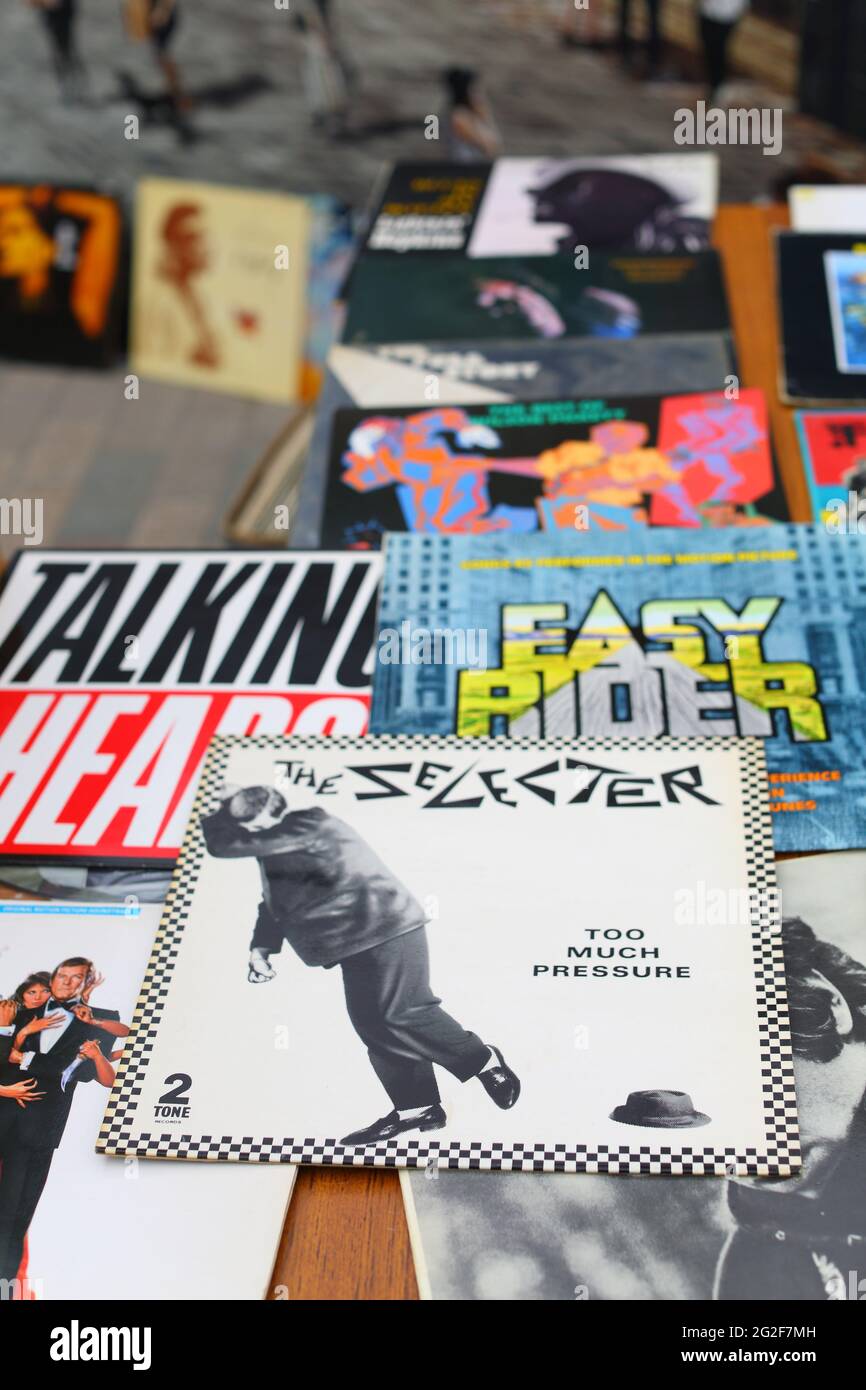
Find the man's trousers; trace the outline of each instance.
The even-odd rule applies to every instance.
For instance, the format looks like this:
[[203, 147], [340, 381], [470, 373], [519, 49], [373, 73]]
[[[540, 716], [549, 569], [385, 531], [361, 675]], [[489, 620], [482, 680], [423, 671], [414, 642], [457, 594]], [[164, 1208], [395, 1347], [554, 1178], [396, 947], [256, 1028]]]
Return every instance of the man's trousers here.
[[353, 1026], [365, 1044], [373, 1067], [396, 1110], [437, 1104], [441, 1100], [432, 1064], [441, 1065], [463, 1083], [478, 1073], [489, 1059], [489, 1048], [442, 1009], [430, 986], [426, 930], [423, 926], [341, 961], [347, 1009]]

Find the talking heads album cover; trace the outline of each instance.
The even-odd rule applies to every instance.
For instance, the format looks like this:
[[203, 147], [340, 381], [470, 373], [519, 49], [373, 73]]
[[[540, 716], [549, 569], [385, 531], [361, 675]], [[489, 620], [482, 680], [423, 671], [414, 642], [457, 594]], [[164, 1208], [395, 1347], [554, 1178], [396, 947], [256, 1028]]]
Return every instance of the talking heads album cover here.
[[[112, 1156], [353, 1165], [443, 1166], [654, 1173], [788, 1173], [799, 1163], [763, 748], [758, 740], [464, 740], [453, 738], [261, 738], [216, 738], [211, 746], [135, 1019], [137, 1031], [109, 1100], [98, 1148]], [[733, 911], [721, 924], [693, 920], [692, 899], [709, 885], [729, 898]], [[167, 1094], [167, 1077], [183, 1077], [183, 1096]]]
[[362, 733], [368, 721], [375, 607], [381, 557], [318, 552], [228, 551], [55, 551], [27, 549], [18, 553], [0, 597], [0, 859], [167, 865], [178, 855], [204, 751], [214, 733]]
[[434, 405], [423, 409], [339, 410], [333, 420], [331, 456], [322, 527], [321, 544], [360, 549], [379, 549], [387, 532], [513, 534], [564, 529], [589, 538], [596, 532], [626, 532], [651, 526], [717, 528], [734, 524], [758, 526], [790, 515], [774, 469], [765, 401], [760, 390], [738, 390], [734, 398], [723, 391], [676, 396], [491, 403], [484, 407]]
[[125, 252], [122, 213], [116, 199], [91, 190], [44, 185], [0, 184], [0, 356], [18, 360], [88, 367], [109, 366], [118, 350], [121, 308], [126, 288]]
[[299, 399], [307, 328], [306, 288], [311, 212], [305, 200], [275, 193], [161, 179], [144, 179], [139, 183], [136, 202], [132, 298], [131, 365], [139, 375], [284, 403]]
[[[97, 905], [21, 901], [0, 903], [0, 1277], [6, 1300], [261, 1299], [266, 1295], [295, 1169], [244, 1172], [222, 1166], [195, 1173], [184, 1165], [156, 1165], [112, 1161], [93, 1152], [108, 1092], [129, 1039], [135, 1002], [159, 922], [160, 908], [128, 903]], [[166, 1090], [183, 1091], [183, 1076], [166, 1079]]]
[[[802, 1168], [792, 1178], [767, 1180], [731, 1175], [724, 1180], [651, 1178], [628, 1181], [619, 1177], [542, 1175], [527, 1181], [519, 1175], [439, 1172], [436, 1168], [401, 1173], [421, 1297], [447, 1300], [656, 1301], [710, 1300], [733, 1301], [862, 1301], [866, 1290], [863, 1250], [866, 1233], [866, 995], [866, 854], [856, 852], [803, 858], [778, 864], [791, 1032], [802, 1150]], [[720, 900], [704, 909], [718, 915], [725, 907]]]
[[766, 742], [776, 847], [780, 852], [866, 847], [866, 759], [861, 732], [866, 706], [866, 537], [850, 530], [779, 524], [760, 528], [729, 527], [716, 533], [642, 528], [581, 538], [568, 531], [513, 537], [427, 537], [393, 534], [387, 539], [371, 725], [373, 733], [425, 733], [512, 737], [755, 736]]
[[343, 339], [347, 344], [468, 339], [553, 340], [568, 337], [631, 339], [643, 333], [723, 332], [730, 326], [720, 259], [714, 250], [667, 255], [629, 251], [610, 253], [583, 248], [575, 257], [430, 257], [418, 252], [399, 257], [362, 257], [354, 269]]
[[293, 546], [316, 546], [320, 541], [334, 411], [347, 406], [374, 408], [401, 405], [421, 407], [432, 399], [451, 404], [642, 394], [678, 393], [719, 390], [736, 370], [732, 341], [726, 332], [598, 340], [572, 339], [528, 342], [470, 341], [354, 345], [336, 345], [330, 352], [311, 443], [290, 534]]

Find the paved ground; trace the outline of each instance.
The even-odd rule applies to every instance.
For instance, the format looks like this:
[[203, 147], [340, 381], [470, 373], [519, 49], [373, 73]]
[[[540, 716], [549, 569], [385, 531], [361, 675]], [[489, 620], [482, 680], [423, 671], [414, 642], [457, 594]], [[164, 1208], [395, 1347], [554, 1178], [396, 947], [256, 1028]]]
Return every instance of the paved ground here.
[[[424, 139], [424, 118], [439, 111], [438, 75], [448, 62], [472, 63], [483, 71], [508, 153], [578, 154], [672, 149], [673, 110], [701, 94], [694, 85], [639, 86], [621, 73], [611, 57], [563, 48], [551, 22], [557, 5], [537, 0], [527, 23], [526, 8], [500, 0], [363, 0], [334, 0], [344, 48], [358, 75], [346, 134], [338, 140], [311, 125], [305, 97], [303, 41], [293, 19], [305, 0], [291, 0], [288, 13], [269, 0], [183, 0], [176, 52], [195, 102], [191, 138], [180, 139], [160, 101], [161, 80], [147, 48], [128, 42], [121, 26], [119, 0], [80, 0], [80, 44], [89, 72], [90, 104], [70, 107], [59, 100], [39, 19], [21, 0], [1, 0], [0, 19], [0, 168], [4, 177], [110, 183], [128, 196], [140, 174], [153, 173], [282, 188], [299, 192], [330, 191], [360, 205], [385, 160], [433, 156], [436, 147]], [[120, 375], [77, 374], [10, 368], [0, 370], [0, 496], [44, 496], [47, 541], [203, 543], [220, 540], [219, 521], [242, 479], [284, 417], [275, 408], [168, 387], [150, 387], [140, 403], [123, 402]], [[761, 197], [784, 165], [798, 158], [798, 140], [793, 137], [780, 160], [767, 159], [758, 149], [723, 150], [722, 197], [730, 202]], [[131, 113], [141, 118], [140, 139], [124, 140], [124, 120]]]

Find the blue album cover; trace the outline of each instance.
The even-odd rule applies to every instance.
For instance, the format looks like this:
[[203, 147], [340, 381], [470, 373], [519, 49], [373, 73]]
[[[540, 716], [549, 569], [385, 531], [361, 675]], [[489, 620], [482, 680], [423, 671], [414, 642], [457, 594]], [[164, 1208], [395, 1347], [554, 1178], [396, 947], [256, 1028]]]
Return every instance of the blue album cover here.
[[759, 529], [735, 527], [717, 536], [667, 529], [580, 539], [566, 532], [507, 537], [393, 535], [388, 538], [380, 606], [371, 732], [546, 737], [758, 736], [765, 740], [777, 851], [834, 850], [866, 846], [866, 535], [831, 533], [813, 526], [780, 524]]

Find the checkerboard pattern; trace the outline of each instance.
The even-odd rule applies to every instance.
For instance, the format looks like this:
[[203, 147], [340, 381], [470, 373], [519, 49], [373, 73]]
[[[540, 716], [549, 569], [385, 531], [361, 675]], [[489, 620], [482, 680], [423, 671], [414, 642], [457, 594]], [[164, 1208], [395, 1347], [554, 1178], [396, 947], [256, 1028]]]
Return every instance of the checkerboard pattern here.
[[[774, 864], [771, 817], [766, 802], [767, 773], [763, 745], [758, 739], [587, 739], [509, 740], [509, 745], [541, 753], [566, 751], [590, 757], [603, 753], [626, 759], [630, 750], [667, 748], [671, 753], [700, 753], [716, 745], [739, 757], [743, 801], [748, 888], [752, 905], [752, 932], [767, 1140], [762, 1150], [679, 1146], [675, 1155], [670, 1145], [580, 1146], [428, 1140], [407, 1136], [361, 1149], [344, 1147], [335, 1138], [211, 1135], [135, 1132], [134, 1118], [200, 872], [208, 855], [198, 821], [201, 815], [215, 806], [233, 753], [238, 747], [286, 752], [284, 736], [217, 736], [210, 745], [186, 835], [133, 1020], [133, 1036], [124, 1053], [97, 1142], [98, 1152], [147, 1158], [378, 1167], [441, 1167], [465, 1169], [676, 1175], [769, 1175], [798, 1166], [800, 1159], [794, 1079], [790, 1056], [784, 966]], [[359, 740], [353, 737], [291, 737], [293, 755], [324, 747], [367, 756], [378, 752], [431, 753], [488, 749], [490, 740], [447, 736], [380, 735]]]

